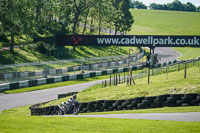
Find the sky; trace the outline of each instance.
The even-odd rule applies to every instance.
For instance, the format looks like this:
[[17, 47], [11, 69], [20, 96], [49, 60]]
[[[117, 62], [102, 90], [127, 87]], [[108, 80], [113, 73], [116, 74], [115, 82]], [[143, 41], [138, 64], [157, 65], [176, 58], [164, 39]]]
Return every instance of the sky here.
[[[174, 1], [175, 0], [136, 0], [142, 2], [146, 5], [149, 6], [151, 3], [164, 4], [170, 3]], [[183, 3], [191, 2], [192, 3], [196, 6], [200, 6], [200, 0], [178, 0]]]

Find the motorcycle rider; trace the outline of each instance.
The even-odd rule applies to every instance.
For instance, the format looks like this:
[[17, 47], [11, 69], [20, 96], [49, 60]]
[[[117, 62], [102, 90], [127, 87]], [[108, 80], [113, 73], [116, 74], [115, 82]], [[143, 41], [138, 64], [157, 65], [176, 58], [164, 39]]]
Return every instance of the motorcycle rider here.
[[60, 115], [69, 114], [73, 113], [74, 115], [78, 115], [79, 111], [79, 102], [76, 100], [77, 96], [75, 93], [73, 96], [69, 98], [67, 102], [63, 102], [62, 105], [58, 105], [59, 107], [58, 115], [59, 114]]
[[73, 94], [73, 96], [69, 98], [67, 102], [65, 103], [72, 103], [76, 100], [77, 96], [76, 94]]
[[74, 109], [75, 104], [77, 96], [76, 94], [73, 94], [73, 96], [69, 98], [67, 102], [65, 102], [69, 104], [69, 109], [72, 110]]

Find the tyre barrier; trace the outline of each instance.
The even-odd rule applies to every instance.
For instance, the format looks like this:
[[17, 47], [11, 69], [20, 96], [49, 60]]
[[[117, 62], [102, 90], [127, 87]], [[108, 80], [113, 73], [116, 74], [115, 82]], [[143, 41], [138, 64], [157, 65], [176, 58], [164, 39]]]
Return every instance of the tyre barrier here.
[[[200, 94], [168, 94], [164, 95], [148, 97], [140, 97], [131, 99], [123, 100], [101, 100], [88, 102], [80, 103], [80, 107], [79, 105], [80, 111], [78, 112], [82, 113], [99, 112], [113, 111], [124, 110], [147, 109], [148, 108], [154, 108], [171, 107], [190, 106], [200, 106]], [[37, 116], [40, 115], [57, 115], [58, 113], [58, 106], [53, 106], [45, 107], [41, 108], [40, 105], [42, 104], [37, 104], [30, 107], [31, 113], [31, 115]]]
[[70, 96], [71, 96], [78, 93], [79, 92], [68, 92], [70, 93], [62, 94], [58, 94], [58, 99], [64, 98]]

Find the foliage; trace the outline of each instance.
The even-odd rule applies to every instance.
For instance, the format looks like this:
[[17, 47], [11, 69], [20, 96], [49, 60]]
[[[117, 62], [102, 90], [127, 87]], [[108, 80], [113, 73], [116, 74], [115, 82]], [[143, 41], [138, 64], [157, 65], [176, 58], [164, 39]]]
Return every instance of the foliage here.
[[197, 7], [197, 12], [200, 12], [200, 6]]
[[[11, 47], [12, 53], [14, 50], [15, 37], [21, 34], [23, 34], [27, 36], [34, 37], [38, 34], [45, 34], [46, 31], [48, 31], [54, 35], [59, 33], [63, 33], [68, 34], [71, 32], [74, 34], [80, 34], [80, 33], [84, 34], [90, 30], [90, 34], [97, 33], [97, 26], [98, 28], [98, 32], [100, 35], [102, 27], [113, 29], [114, 25], [117, 21], [121, 22], [121, 23], [116, 30], [121, 30], [125, 32], [130, 30], [133, 23], [132, 19], [132, 15], [129, 11], [129, 4], [130, 4], [128, 0], [124, 1], [125, 0], [117, 0], [117, 7], [113, 6], [114, 0], [110, 1], [104, 0], [44, 0], [46, 1], [36, 0], [33, 1], [29, 0], [0, 0], [0, 34], [8, 33], [11, 38]], [[118, 14], [118, 16], [113, 19], [114, 14]], [[119, 4], [121, 4], [119, 9]]]
[[181, 3], [179, 0], [175, 0], [171, 3], [165, 4], [161, 5], [163, 4], [158, 4], [154, 3], [150, 4], [150, 9], [157, 10], [168, 10], [179, 11], [183, 11], [196, 12], [197, 11], [195, 5], [190, 2], [188, 2], [185, 4]]
[[30, 1], [28, 0], [1, 0], [0, 5], [0, 33], [2, 33], [9, 32], [11, 37], [11, 43], [10, 48], [11, 52], [14, 52], [14, 41], [15, 35], [17, 35], [21, 33], [25, 33], [29, 31], [30, 32], [29, 30], [31, 26], [31, 17], [29, 13], [30, 7], [29, 8]]
[[37, 42], [36, 45], [35, 51], [39, 51], [41, 53], [45, 54], [54, 53], [56, 49], [55, 48], [55, 47], [46, 43], [42, 42]]
[[130, 8], [130, 1], [128, 0], [114, 0], [113, 6], [114, 6], [116, 10], [116, 14], [114, 19], [115, 33], [115, 35], [117, 31], [119, 31], [123, 33], [124, 34], [129, 31], [131, 30], [132, 25], [134, 22], [133, 18], [129, 10]]
[[139, 9], [147, 9], [147, 7], [144, 3], [137, 1], [132, 1], [130, 0], [131, 4], [130, 3], [130, 8]]

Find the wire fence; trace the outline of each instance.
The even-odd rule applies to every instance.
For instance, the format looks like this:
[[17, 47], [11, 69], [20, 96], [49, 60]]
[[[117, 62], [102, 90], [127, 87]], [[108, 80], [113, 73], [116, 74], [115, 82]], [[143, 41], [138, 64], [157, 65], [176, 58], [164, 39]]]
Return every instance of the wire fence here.
[[[96, 86], [106, 87], [109, 86], [116, 86], [120, 84], [127, 84], [127, 86], [139, 83], [144, 83], [148, 84], [148, 80], [147, 77], [150, 77], [150, 84], [151, 83], [155, 81], [151, 79], [152, 76], [163, 74], [161, 77], [163, 78], [158, 80], [162, 81], [166, 81], [170, 79], [174, 78], [174, 73], [171, 72], [178, 72], [182, 74], [182, 79], [190, 78], [194, 74], [193, 69], [189, 69], [187, 68], [192, 68], [196, 66], [196, 67], [200, 67], [200, 57], [199, 59], [195, 59], [186, 61], [182, 61], [172, 64], [162, 64], [165, 66], [158, 67], [154, 67], [150, 69], [146, 68], [141, 70], [131, 71], [128, 72], [111, 74], [109, 79], [102, 81], [102, 83]], [[142, 79], [146, 77], [146, 80]], [[134, 81], [137, 80], [137, 82]]]

